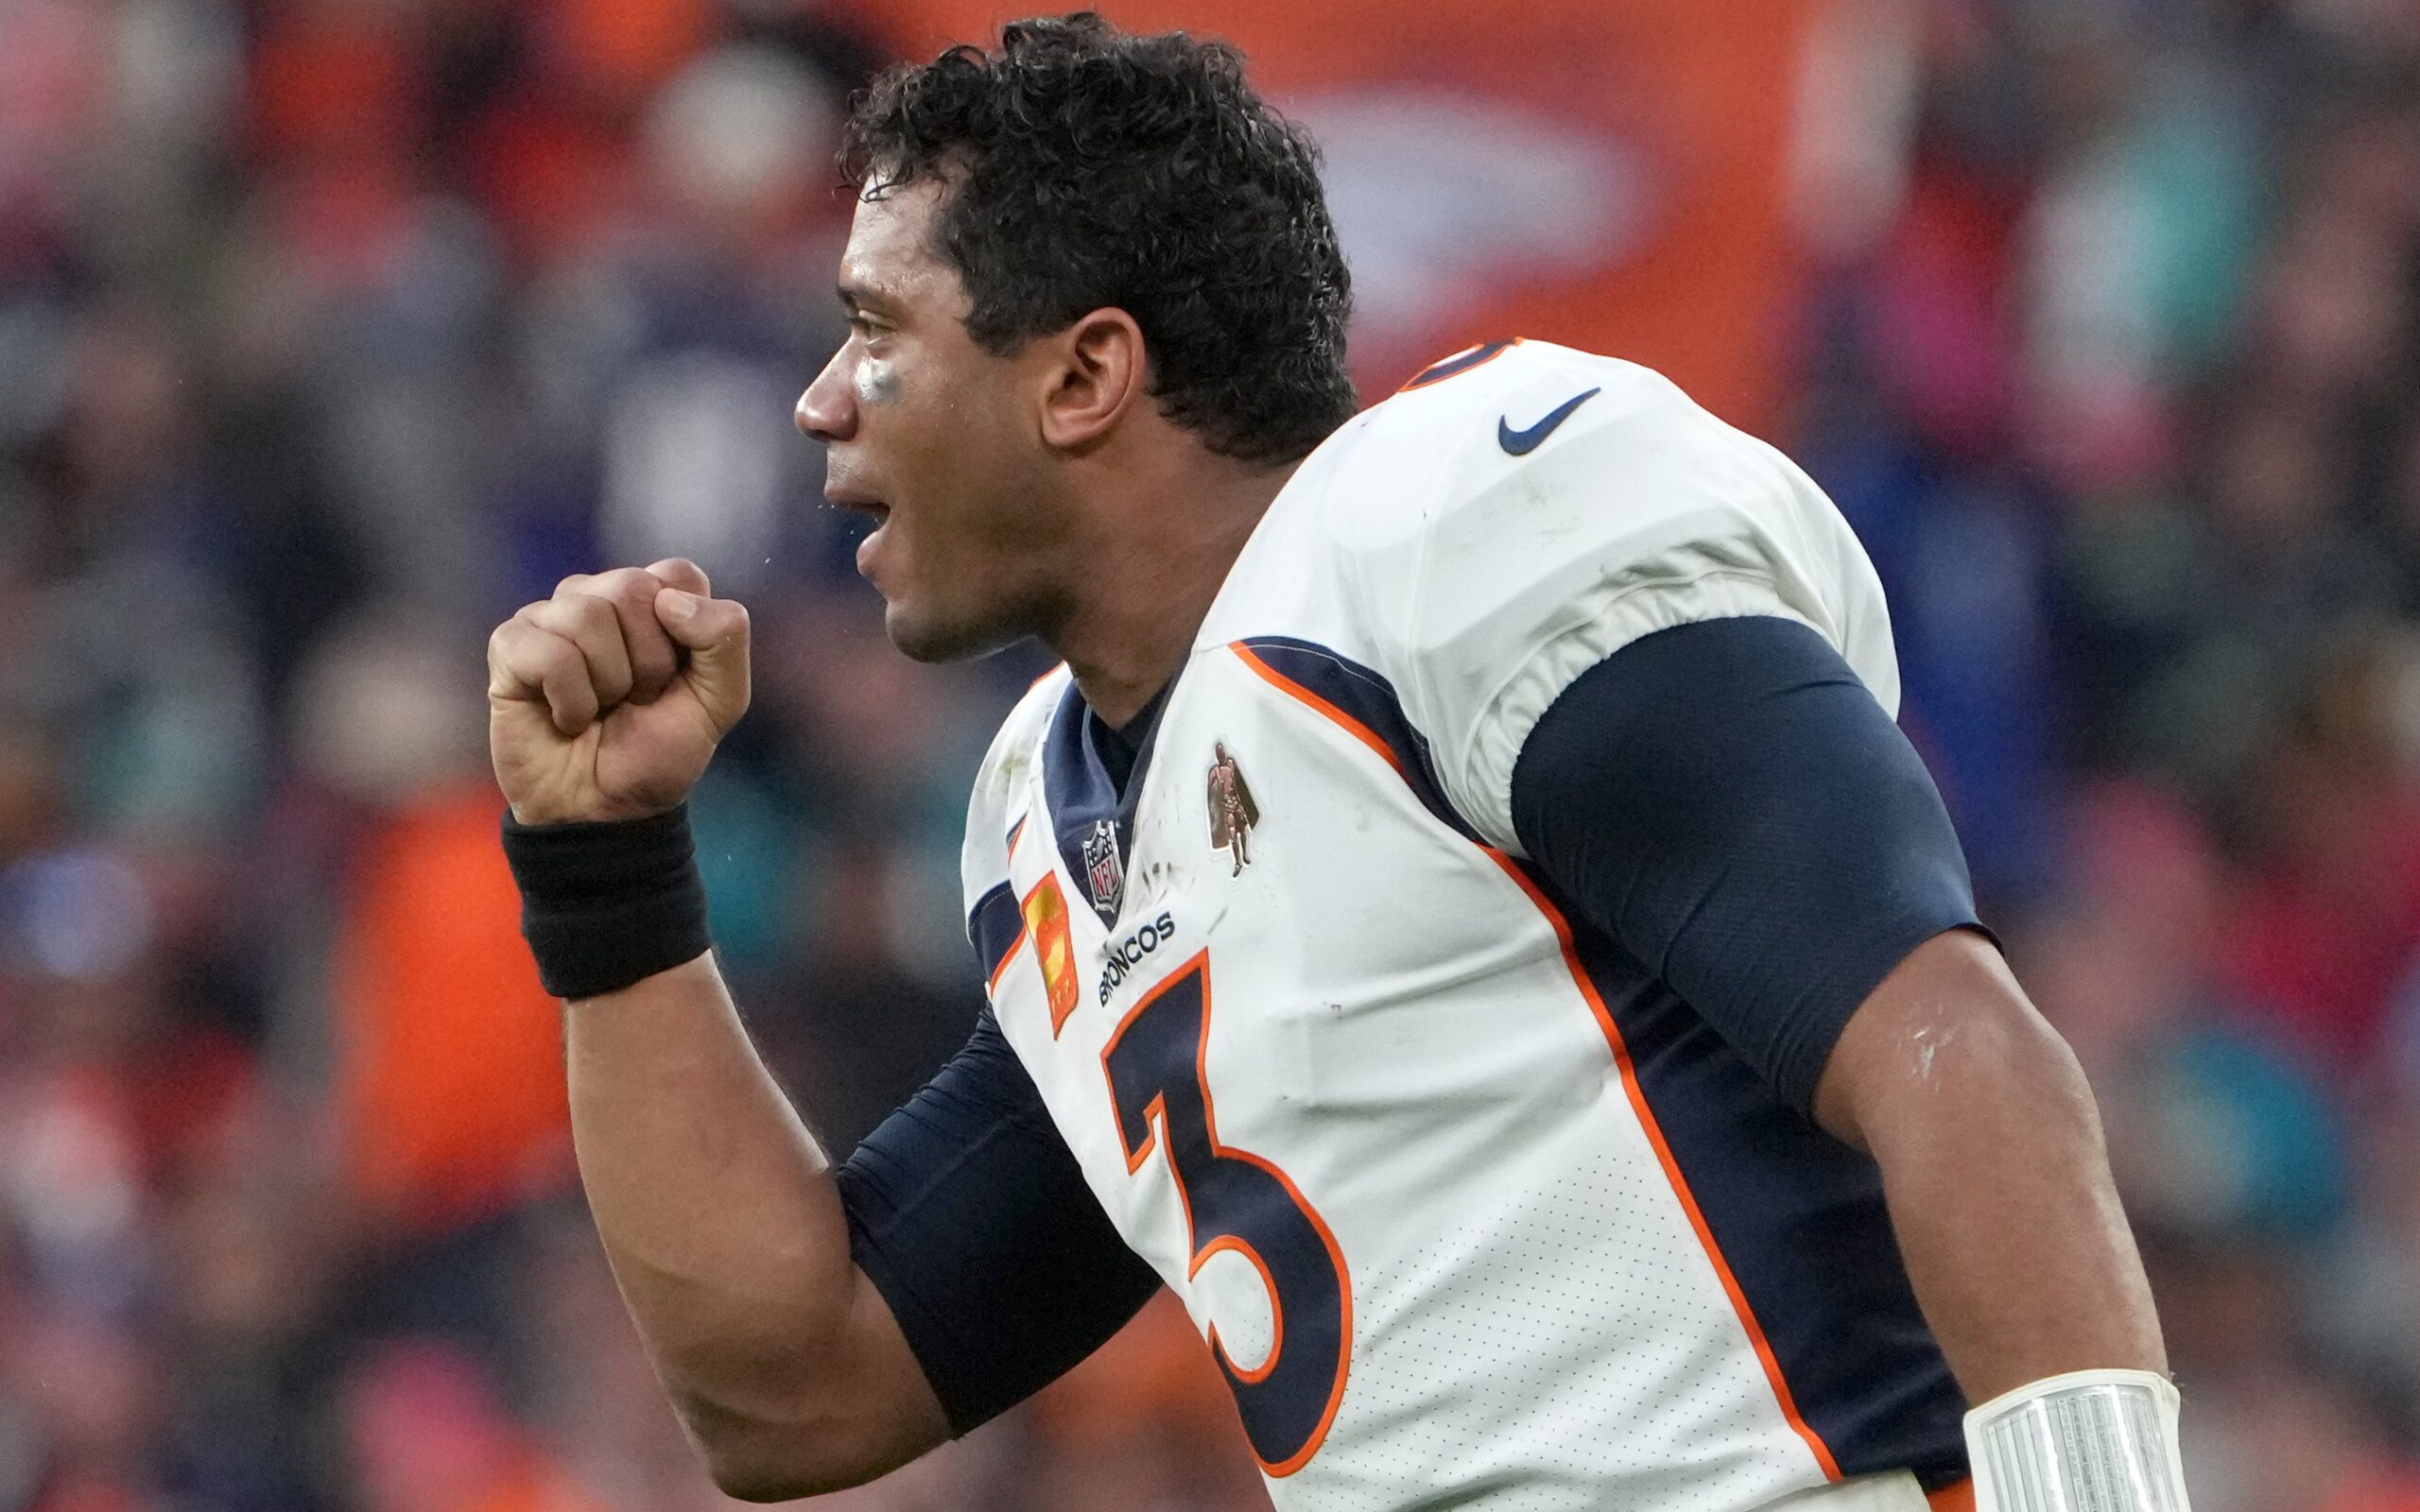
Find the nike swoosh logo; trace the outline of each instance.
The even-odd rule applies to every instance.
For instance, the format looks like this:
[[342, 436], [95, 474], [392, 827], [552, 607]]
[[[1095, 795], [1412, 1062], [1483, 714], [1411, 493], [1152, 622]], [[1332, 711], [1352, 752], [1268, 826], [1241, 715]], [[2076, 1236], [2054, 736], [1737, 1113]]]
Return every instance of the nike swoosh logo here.
[[1501, 448], [1508, 454], [1516, 456], [1525, 455], [1538, 447], [1581, 405], [1599, 392], [1601, 388], [1591, 388], [1564, 402], [1529, 428], [1515, 431], [1510, 424], [1509, 419], [1499, 418], [1498, 439]]

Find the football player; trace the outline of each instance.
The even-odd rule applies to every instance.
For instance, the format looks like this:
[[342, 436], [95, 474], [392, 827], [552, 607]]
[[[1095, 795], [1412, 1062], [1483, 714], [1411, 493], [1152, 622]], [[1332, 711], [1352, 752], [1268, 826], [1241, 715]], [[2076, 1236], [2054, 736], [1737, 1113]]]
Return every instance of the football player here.
[[492, 739], [528, 936], [565, 1016], [577, 1151], [597, 1225], [642, 1339], [717, 1483], [768, 1501], [863, 1482], [987, 1419], [1074, 1366], [1166, 1285], [1200, 1325], [1280, 1508], [1897, 1509], [2183, 1511], [2175, 1389], [2084, 1081], [1977, 922], [1965, 867], [1933, 786], [1893, 722], [1898, 679], [1878, 581], [1841, 517], [1797, 467], [1641, 368], [1538, 342], [1492, 343], [1446, 359], [1358, 416], [1342, 360], [1348, 283], [1305, 139], [1253, 97], [1230, 49], [1075, 17], [1011, 26], [995, 53], [960, 49], [882, 78], [854, 116], [849, 159], [861, 188], [839, 278], [852, 333], [799, 402], [797, 422], [827, 447], [830, 498], [877, 522], [857, 554], [901, 649], [936, 660], [1037, 636], [1064, 659], [1010, 713], [977, 776], [963, 848], [968, 921], [991, 999], [962, 1054], [836, 1170], [763, 1071], [714, 968], [682, 800], [749, 699], [747, 616], [682, 560], [569, 580], [492, 639]]

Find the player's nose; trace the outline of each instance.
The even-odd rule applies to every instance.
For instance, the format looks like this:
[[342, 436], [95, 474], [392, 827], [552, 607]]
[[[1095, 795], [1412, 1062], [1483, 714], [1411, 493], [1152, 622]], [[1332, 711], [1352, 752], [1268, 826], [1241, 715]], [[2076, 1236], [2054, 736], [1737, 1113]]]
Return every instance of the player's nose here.
[[855, 387], [850, 368], [850, 346], [842, 346], [801, 395], [794, 411], [794, 422], [804, 434], [827, 444], [843, 441], [854, 436], [856, 421]]

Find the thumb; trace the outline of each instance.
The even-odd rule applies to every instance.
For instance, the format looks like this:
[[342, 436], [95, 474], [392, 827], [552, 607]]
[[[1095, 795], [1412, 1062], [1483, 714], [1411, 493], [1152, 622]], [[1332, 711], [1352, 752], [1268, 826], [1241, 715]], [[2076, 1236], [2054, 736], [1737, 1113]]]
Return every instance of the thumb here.
[[714, 722], [718, 734], [729, 730], [747, 709], [750, 699], [750, 619], [746, 608], [737, 601], [706, 597], [667, 587], [658, 592], [654, 606], [658, 620], [671, 639], [689, 652], [686, 679]]

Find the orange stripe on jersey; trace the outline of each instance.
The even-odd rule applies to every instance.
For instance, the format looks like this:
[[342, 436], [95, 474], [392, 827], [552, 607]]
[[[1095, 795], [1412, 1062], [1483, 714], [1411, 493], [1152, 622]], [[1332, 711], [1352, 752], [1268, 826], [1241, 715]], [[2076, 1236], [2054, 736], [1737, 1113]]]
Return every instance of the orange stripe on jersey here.
[[[1207, 1326], [1208, 1343], [1225, 1359], [1238, 1380], [1247, 1384], [1256, 1384], [1272, 1375], [1285, 1343], [1285, 1314], [1282, 1306], [1272, 1305], [1272, 1337], [1261, 1366], [1249, 1371], [1236, 1365], [1212, 1321]], [[1195, 1278], [1214, 1255], [1224, 1251], [1240, 1254], [1258, 1273], [1268, 1296], [1274, 1301], [1281, 1297], [1275, 1277], [1259, 1252], [1239, 1237], [1226, 1234], [1199, 1248], [1188, 1268], [1188, 1280]], [[1332, 1421], [1332, 1408], [1329, 1416], [1305, 1447], [1313, 1451], [1323, 1438], [1326, 1421]], [[1331, 1238], [1331, 1249], [1342, 1273], [1340, 1253], [1334, 1250]], [[1274, 1166], [1259, 1162], [1276, 1175]], [[1349, 1297], [1344, 1303], [1349, 1310]]]
[[[1800, 1412], [1772, 1347], [1706, 1221], [1643, 1092], [1620, 1031], [1577, 955], [1568, 920], [1507, 854], [1484, 842], [1473, 842], [1512, 879], [1550, 924], [1572, 979], [1596, 1018], [1611, 1050], [1628, 1099], [1757, 1357], [1788, 1424], [1807, 1447], [1829, 1481], [1842, 1477], [1835, 1455]], [[1281, 691], [1317, 712], [1380, 755], [1399, 775], [1406, 775], [1392, 749], [1370, 729], [1325, 699], [1271, 668], [1240, 641], [1229, 645], [1248, 666]]]
[[1392, 748], [1364, 725], [1323, 697], [1274, 669], [1243, 642], [1235, 642], [1228, 647], [1253, 672], [1288, 696], [1305, 704], [1369, 747], [1401, 776], [1403, 770]]
[[1673, 1191], [1712, 1263], [1760, 1363], [1789, 1425], [1803, 1439], [1828, 1479], [1838, 1481], [1842, 1474], [1831, 1451], [1800, 1413], [1773, 1351], [1676, 1161], [1640, 1086], [1625, 1042], [1610, 1012], [1578, 957], [1570, 927], [1563, 914], [1509, 856], [1493, 847], [1480, 848], [1523, 891], [1551, 925], [1570, 974], [1593, 1012], [1611, 1049], [1627, 1095]]
[[1964, 1480], [1927, 1494], [1927, 1504], [1931, 1512], [1977, 1512], [1977, 1499], [1972, 1480]]
[[1435, 384], [1485, 365], [1522, 342], [1524, 338], [1516, 336], [1509, 339], [1484, 343], [1466, 348], [1425, 368], [1398, 389], [1397, 393], [1405, 393]]

